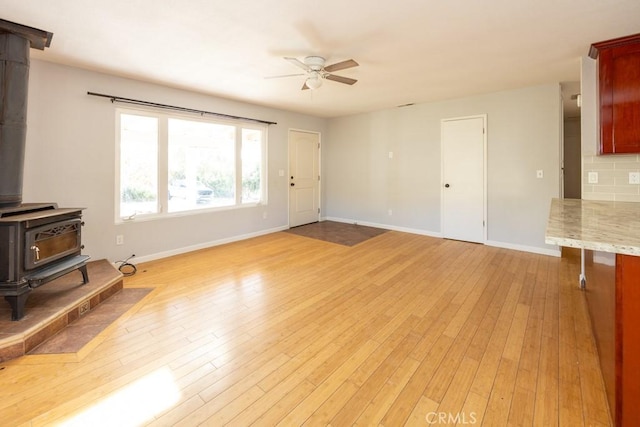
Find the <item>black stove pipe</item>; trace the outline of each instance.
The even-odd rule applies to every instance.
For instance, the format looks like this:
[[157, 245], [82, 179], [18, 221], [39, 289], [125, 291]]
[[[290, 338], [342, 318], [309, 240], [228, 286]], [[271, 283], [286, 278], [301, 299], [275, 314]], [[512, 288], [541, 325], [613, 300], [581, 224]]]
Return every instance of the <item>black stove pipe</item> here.
[[0, 207], [11, 207], [21, 205], [25, 147], [26, 138], [27, 96], [30, 61], [29, 57], [30, 41], [22, 36], [10, 33], [1, 33], [0, 38]]

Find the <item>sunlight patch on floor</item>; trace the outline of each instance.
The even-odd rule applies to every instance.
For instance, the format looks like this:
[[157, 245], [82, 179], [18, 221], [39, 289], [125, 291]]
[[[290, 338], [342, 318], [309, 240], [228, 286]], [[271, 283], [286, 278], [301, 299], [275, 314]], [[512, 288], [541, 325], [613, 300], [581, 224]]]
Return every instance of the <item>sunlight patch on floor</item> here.
[[179, 401], [181, 394], [169, 369], [163, 368], [153, 372], [104, 398], [84, 411], [63, 422], [61, 426], [136, 426], [153, 420], [154, 416], [163, 412], [172, 407]]

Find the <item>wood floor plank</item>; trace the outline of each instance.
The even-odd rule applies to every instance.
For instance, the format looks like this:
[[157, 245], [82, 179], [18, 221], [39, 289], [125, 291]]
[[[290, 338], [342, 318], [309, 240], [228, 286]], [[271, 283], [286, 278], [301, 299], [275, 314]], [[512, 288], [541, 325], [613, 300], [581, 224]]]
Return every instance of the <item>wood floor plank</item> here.
[[484, 414], [483, 423], [493, 426], [507, 425], [510, 410], [514, 392], [515, 382], [517, 371], [517, 362], [506, 358], [501, 358], [498, 367], [487, 405], [487, 408]]
[[478, 329], [470, 343], [465, 356], [470, 357], [480, 362], [484, 356], [488, 344], [492, 336], [505, 300], [508, 294], [501, 286], [504, 281], [510, 261], [509, 257], [500, 256], [504, 254], [498, 253], [491, 263], [493, 268], [488, 270], [484, 279], [490, 283], [487, 293], [487, 297], [490, 301], [489, 305], [483, 317], [478, 326]]
[[[580, 379], [579, 360], [576, 353], [577, 344], [576, 340], [574, 311], [572, 305], [571, 293], [582, 292], [576, 287], [565, 286], [560, 288], [559, 309], [559, 339], [561, 344], [559, 348], [559, 425], [572, 425], [579, 426], [584, 425], [584, 417], [582, 411], [582, 394], [580, 386]], [[560, 274], [561, 280], [568, 283], [577, 278], [577, 272], [566, 265], [562, 265]]]
[[468, 392], [466, 399], [460, 413], [464, 414], [469, 424], [474, 425], [484, 425], [483, 421], [488, 401], [488, 399], [478, 395], [478, 394], [472, 392]]
[[[472, 309], [466, 309], [462, 306], [442, 334], [450, 336], [447, 332], [451, 332], [451, 325], [459, 321], [458, 313], [465, 313], [464, 322], [463, 324], [455, 328], [456, 333], [454, 342], [443, 361], [428, 384], [423, 394], [430, 399], [437, 402], [441, 402], [443, 397], [466, 354], [472, 338], [476, 333], [482, 319], [485, 315], [491, 300], [495, 294], [498, 283], [480, 283], [474, 283], [483, 292], [468, 296], [473, 302]], [[465, 293], [464, 287], [459, 293]]]
[[[404, 425], [423, 425], [426, 423], [430, 423], [434, 420], [439, 420], [438, 415], [439, 415], [438, 408], [439, 404], [423, 396], [422, 395]], [[435, 424], [441, 424], [443, 423], [437, 422]]]
[[[154, 287], [153, 293], [79, 355], [36, 357], [27, 356], [0, 364], [0, 410], [3, 425], [50, 425], [107, 410], [101, 421], [119, 422], [128, 415], [125, 399], [137, 409], [129, 418], [139, 425], [206, 425], [255, 426], [292, 425], [371, 426], [426, 425], [429, 412], [459, 426], [472, 420], [474, 425], [612, 425], [583, 293], [576, 287], [578, 266], [573, 260], [399, 232], [389, 231], [350, 248], [288, 233], [271, 234], [139, 265], [137, 275], [125, 278], [125, 287]], [[136, 392], [146, 384], [152, 384], [146, 393]]]
[[[281, 420], [278, 425], [282, 426], [301, 425], [309, 419], [317, 408], [320, 408], [323, 403], [338, 389], [357, 368], [380, 344], [369, 340], [364, 343], [354, 352], [350, 358], [337, 369], [328, 377], [308, 396]], [[334, 414], [327, 414], [323, 413], [319, 417], [327, 423]]]
[[468, 395], [468, 391], [473, 380], [479, 364], [476, 360], [469, 358], [464, 358], [458, 366], [450, 384], [437, 409], [438, 412], [462, 416], [466, 420], [471, 420], [471, 414], [463, 412], [463, 407]]
[[396, 371], [407, 362], [408, 355], [419, 339], [417, 335], [411, 332], [411, 322], [405, 322], [391, 337], [380, 346], [372, 356], [376, 356], [379, 361], [375, 364], [371, 364], [366, 371], [359, 369], [351, 379], [358, 387], [353, 396], [344, 402], [342, 407], [331, 420], [331, 425], [350, 425], [355, 423], [367, 406], [383, 388]]
[[516, 310], [517, 303], [522, 284], [517, 282], [511, 283], [512, 274], [507, 272], [501, 276], [501, 282], [510, 284], [506, 294], [506, 298], [503, 303], [498, 317], [483, 355], [474, 381], [471, 388], [473, 392], [487, 398], [491, 395], [493, 386], [502, 357], [514, 314]]
[[354, 425], [363, 426], [368, 426], [381, 424], [383, 418], [393, 404], [396, 398], [401, 392], [420, 366], [419, 362], [411, 358], [407, 358], [398, 368], [375, 396], [356, 420]]
[[381, 421], [383, 425], [403, 425], [413, 411], [415, 406], [423, 395], [425, 387], [425, 379], [431, 378], [452, 344], [454, 340], [444, 335], [440, 335], [429, 352], [422, 360], [414, 375], [410, 379], [395, 400]]
[[338, 348], [335, 344], [330, 343], [312, 356], [300, 355], [299, 362], [294, 364], [295, 368], [287, 370], [288, 375], [275, 384], [271, 385], [267, 388], [263, 384], [265, 380], [258, 383], [261, 389], [265, 391], [265, 395], [259, 399], [233, 420], [238, 425], [246, 425], [256, 420], [262, 425], [273, 425], [278, 422], [317, 387], [306, 379], [313, 370], [337, 352]]
[[198, 396], [196, 395], [179, 403], [169, 411], [165, 413], [160, 413], [156, 415], [154, 420], [147, 424], [147, 427], [158, 427], [174, 425], [181, 421], [186, 415], [195, 411], [206, 403]]

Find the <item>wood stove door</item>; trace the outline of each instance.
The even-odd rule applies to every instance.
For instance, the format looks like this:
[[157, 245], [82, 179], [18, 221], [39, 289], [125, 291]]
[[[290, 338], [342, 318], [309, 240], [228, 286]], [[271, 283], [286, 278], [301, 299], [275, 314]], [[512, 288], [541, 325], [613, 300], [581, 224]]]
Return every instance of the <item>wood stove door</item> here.
[[27, 230], [25, 234], [25, 258], [24, 269], [28, 270], [40, 267], [49, 263], [67, 256], [80, 253], [81, 247], [81, 219], [72, 219], [41, 226], [33, 229]]

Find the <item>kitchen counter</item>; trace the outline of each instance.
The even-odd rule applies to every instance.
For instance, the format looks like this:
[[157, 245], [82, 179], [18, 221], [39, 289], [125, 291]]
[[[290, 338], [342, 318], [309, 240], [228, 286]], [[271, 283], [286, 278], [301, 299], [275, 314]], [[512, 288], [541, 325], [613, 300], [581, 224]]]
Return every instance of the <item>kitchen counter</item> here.
[[544, 243], [577, 248], [629, 255], [640, 256], [640, 203], [628, 202], [595, 201], [571, 199], [552, 199], [551, 208]]
[[580, 283], [583, 290], [600, 361], [602, 373], [612, 418], [616, 426], [640, 426], [640, 413], [637, 408], [640, 397], [640, 307], [640, 203], [553, 199], [545, 237], [545, 243], [582, 249]]

